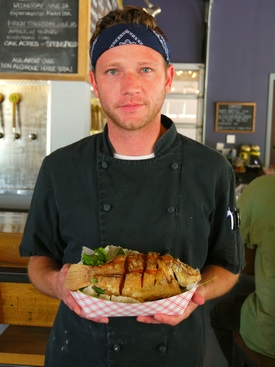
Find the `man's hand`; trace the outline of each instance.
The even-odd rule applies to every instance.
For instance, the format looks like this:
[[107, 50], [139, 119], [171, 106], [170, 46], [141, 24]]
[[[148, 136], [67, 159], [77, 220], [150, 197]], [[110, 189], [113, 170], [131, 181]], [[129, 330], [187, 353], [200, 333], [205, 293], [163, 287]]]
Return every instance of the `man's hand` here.
[[[163, 314], [157, 314], [151, 317], [149, 316], [141, 316], [137, 318], [137, 321], [145, 323], [160, 324], [162, 323], [167, 324], [174, 326], [181, 322], [190, 316], [190, 315], [199, 305], [203, 305], [207, 301], [219, 297], [228, 292], [236, 283], [239, 277], [239, 274], [234, 274], [218, 266], [214, 265], [208, 265], [201, 271], [202, 279], [201, 284], [197, 289], [189, 303], [183, 314], [178, 316], [171, 316]], [[212, 279], [214, 279], [213, 281], [207, 282]], [[205, 282], [207, 284], [202, 284]]]
[[66, 278], [67, 273], [70, 266], [70, 264], [65, 264], [58, 273], [56, 282], [57, 288], [56, 290], [58, 298], [60, 298], [70, 309], [76, 313], [81, 316], [82, 312], [82, 310], [80, 306], [73, 297], [68, 289], [64, 286]]
[[62, 297], [63, 302], [73, 311], [81, 317], [95, 322], [102, 323], [108, 323], [109, 321], [108, 317], [103, 317], [89, 318], [83, 311], [81, 307], [76, 301], [68, 289], [64, 287], [66, 277], [70, 264], [65, 264], [60, 271], [59, 276], [59, 283], [61, 288], [60, 289]]
[[31, 281], [38, 290], [42, 293], [48, 296], [60, 299], [74, 312], [80, 316], [96, 322], [105, 323], [109, 322], [108, 318], [88, 318], [82, 310], [81, 306], [79, 305], [71, 294], [69, 290], [65, 287], [65, 283], [66, 277], [70, 264], [65, 264], [62, 268], [54, 259], [44, 256], [34, 256], [30, 258], [28, 269], [28, 273]]

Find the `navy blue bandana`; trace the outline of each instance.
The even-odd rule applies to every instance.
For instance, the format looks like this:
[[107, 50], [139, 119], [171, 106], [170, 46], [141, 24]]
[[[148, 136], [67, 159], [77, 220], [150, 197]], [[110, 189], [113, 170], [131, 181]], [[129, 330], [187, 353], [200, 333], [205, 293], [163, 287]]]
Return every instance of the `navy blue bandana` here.
[[114, 47], [119, 46], [131, 44], [140, 45], [146, 46], [151, 48], [158, 52], [163, 56], [165, 60], [168, 65], [170, 64], [170, 49], [169, 45], [163, 36], [162, 36], [150, 28], [142, 24], [126, 23], [128, 24], [118, 24], [104, 29], [100, 34], [94, 41], [90, 48], [90, 54], [92, 69], [94, 69], [97, 61], [100, 56], [106, 51]]

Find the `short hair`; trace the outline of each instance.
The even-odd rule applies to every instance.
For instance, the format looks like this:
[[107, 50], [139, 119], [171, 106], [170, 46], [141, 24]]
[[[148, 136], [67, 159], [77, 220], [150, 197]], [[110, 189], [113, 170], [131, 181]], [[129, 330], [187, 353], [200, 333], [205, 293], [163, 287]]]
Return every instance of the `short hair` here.
[[111, 11], [96, 23], [96, 27], [94, 31], [90, 40], [90, 47], [94, 41], [100, 34], [103, 30], [114, 25], [121, 24], [129, 24], [127, 23], [141, 24], [146, 25], [144, 26], [149, 27], [157, 33], [163, 36], [167, 40], [166, 36], [163, 32], [158, 26], [154, 17], [152, 16], [140, 7], [134, 6], [125, 6], [124, 8]]

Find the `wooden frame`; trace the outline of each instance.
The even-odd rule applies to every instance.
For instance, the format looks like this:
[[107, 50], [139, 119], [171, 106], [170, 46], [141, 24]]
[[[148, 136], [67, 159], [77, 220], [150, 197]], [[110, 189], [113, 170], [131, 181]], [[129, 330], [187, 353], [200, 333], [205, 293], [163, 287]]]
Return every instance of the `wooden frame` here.
[[78, 0], [78, 42], [77, 69], [77, 73], [61, 73], [55, 72], [51, 73], [27, 72], [20, 72], [16, 73], [6, 72], [0, 72], [0, 79], [8, 79], [49, 80], [66, 80], [85, 81], [89, 82], [89, 50], [90, 28], [90, 0]]
[[253, 133], [255, 130], [256, 108], [256, 103], [238, 102], [217, 102], [216, 105], [215, 128], [215, 132], [220, 132], [249, 133]]

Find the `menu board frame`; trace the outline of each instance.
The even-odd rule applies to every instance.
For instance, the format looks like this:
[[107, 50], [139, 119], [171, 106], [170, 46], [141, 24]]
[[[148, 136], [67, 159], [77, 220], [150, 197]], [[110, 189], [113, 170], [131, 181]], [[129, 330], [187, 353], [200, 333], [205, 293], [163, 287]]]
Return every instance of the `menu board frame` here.
[[[255, 133], [256, 109], [256, 103], [252, 102], [216, 102], [215, 130], [215, 132], [232, 133], [230, 132], [239, 133]], [[238, 116], [234, 111], [234, 106], [238, 112]], [[227, 116], [231, 116], [227, 120]], [[220, 117], [223, 115], [223, 119]], [[230, 114], [227, 112], [230, 111]]]
[[19, 72], [15, 73], [7, 72], [0, 72], [0, 79], [33, 80], [62, 80], [81, 81], [85, 81], [89, 82], [89, 51], [90, 25], [90, 7], [91, 5], [89, 0], [78, 0], [78, 30], [77, 65], [77, 73], [61, 73], [55, 72], [51, 73], [39, 72]]

